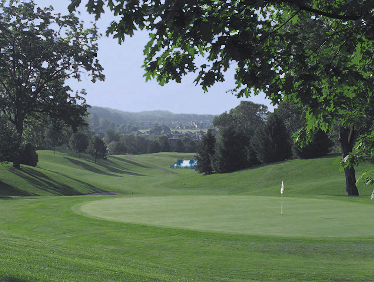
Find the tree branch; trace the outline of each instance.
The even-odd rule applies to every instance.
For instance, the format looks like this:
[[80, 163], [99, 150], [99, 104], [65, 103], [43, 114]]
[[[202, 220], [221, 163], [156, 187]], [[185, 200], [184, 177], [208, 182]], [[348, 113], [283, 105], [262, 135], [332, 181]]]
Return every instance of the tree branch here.
[[299, 1], [291, 0], [287, 0], [283, 2], [285, 2], [296, 6], [301, 10], [305, 11], [310, 12], [317, 15], [323, 16], [334, 19], [338, 19], [350, 21], [355, 21], [359, 19], [363, 16], [363, 14], [362, 9], [360, 15], [341, 15], [333, 13], [330, 13], [318, 10], [307, 6], [302, 4], [296, 3]]

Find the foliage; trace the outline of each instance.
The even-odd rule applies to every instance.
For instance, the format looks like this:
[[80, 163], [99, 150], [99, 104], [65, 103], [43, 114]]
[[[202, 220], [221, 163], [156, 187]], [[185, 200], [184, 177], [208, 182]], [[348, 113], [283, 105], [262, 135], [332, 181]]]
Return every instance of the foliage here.
[[215, 150], [215, 146], [216, 140], [215, 135], [215, 131], [211, 129], [208, 129], [207, 134], [203, 136], [201, 140], [195, 156], [197, 163], [194, 169], [200, 173], [204, 173], [205, 175], [212, 174], [214, 170], [212, 164], [214, 156]]
[[15, 128], [10, 123], [4, 116], [0, 115], [0, 133], [1, 131], [0, 138], [0, 162], [7, 162], [11, 159], [17, 148], [17, 134]]
[[181, 152], [181, 153], [185, 152], [185, 147], [182, 141], [180, 140], [182, 139], [178, 139], [172, 147], [172, 151], [175, 152]]
[[196, 140], [196, 141], [187, 136], [185, 136], [179, 139], [182, 141], [185, 148], [185, 152], [188, 153], [195, 153], [197, 150], [198, 145], [199, 141]]
[[36, 147], [30, 143], [27, 143], [21, 150], [20, 159], [20, 163], [23, 164], [30, 166], [36, 166], [38, 162], [38, 155], [36, 152]]
[[[103, 69], [97, 60], [90, 55], [98, 50], [96, 42], [99, 36], [95, 25], [89, 29], [83, 29], [83, 24], [72, 14], [61, 16], [60, 14], [52, 15], [53, 7], [40, 9], [32, 1], [27, 3], [22, 2], [17, 7], [12, 0], [9, 6], [5, 6], [5, 1], [0, 1], [0, 9], [0, 112], [7, 117], [9, 121], [13, 123], [19, 136], [18, 145], [21, 147], [24, 124], [28, 121], [32, 122], [45, 116], [50, 116], [56, 128], [66, 125], [71, 126], [75, 129], [80, 125], [85, 123], [84, 116], [88, 107], [83, 96], [87, 93], [83, 89], [79, 95], [77, 90], [75, 95], [69, 94], [73, 90], [68, 86], [64, 85], [64, 81], [70, 77], [80, 80], [82, 70], [89, 72], [94, 83], [97, 79], [104, 80]], [[14, 166], [19, 168], [19, 153], [15, 155]]]
[[213, 123], [214, 126], [220, 129], [226, 127], [234, 127], [245, 134], [249, 137], [253, 136], [256, 129], [264, 123], [268, 114], [267, 106], [259, 104], [254, 103], [249, 101], [241, 101], [239, 105], [229, 111], [229, 113], [226, 112], [214, 118]]
[[97, 159], [105, 159], [107, 154], [107, 148], [104, 142], [100, 136], [96, 135], [94, 135], [91, 139], [88, 146], [87, 151], [87, 153], [94, 157], [95, 163], [96, 164]]
[[163, 152], [169, 152], [171, 151], [171, 147], [168, 137], [166, 135], [162, 135], [158, 137], [158, 141], [160, 145], [160, 151]]
[[106, 129], [105, 132], [104, 142], [107, 144], [108, 144], [112, 142], [118, 142], [120, 139], [120, 135], [117, 131], [116, 133], [113, 129]]
[[74, 151], [80, 153], [84, 152], [88, 147], [89, 143], [89, 138], [85, 133], [81, 132], [73, 133], [69, 141], [69, 148]]
[[224, 173], [236, 171], [242, 169], [249, 167], [249, 164], [247, 159], [246, 148], [249, 144], [249, 139], [245, 133], [236, 129], [232, 127], [225, 127], [220, 129], [215, 146], [215, 151], [212, 164], [214, 171], [218, 173]]
[[150, 140], [149, 145], [148, 143], [147, 153], [157, 153], [161, 151], [160, 145], [158, 141], [156, 140]]
[[[97, 122], [97, 119], [106, 118], [109, 122], [101, 125], [115, 130], [121, 133], [126, 134], [130, 133], [139, 129], [149, 129], [153, 127], [155, 123], [159, 124], [166, 133], [169, 132], [168, 128], [177, 129], [178, 125], [183, 129], [184, 127], [191, 126], [191, 122], [194, 122], [200, 129], [206, 129], [210, 127], [215, 116], [213, 115], [185, 114], [175, 114], [168, 111], [155, 111], [129, 112], [106, 108], [93, 106], [87, 110], [90, 112], [88, 121], [93, 128], [94, 124], [94, 118]], [[105, 130], [106, 128], [102, 128], [97, 125], [94, 130]], [[114, 125], [110, 124], [114, 122]]]
[[325, 156], [329, 153], [332, 146], [333, 146], [333, 142], [329, 139], [327, 134], [321, 130], [318, 130], [313, 139], [310, 143], [302, 147], [301, 147], [296, 143], [292, 145], [292, 151], [294, 155], [301, 159], [318, 158], [324, 156]]
[[109, 154], [110, 153], [112, 155], [123, 155], [127, 153], [127, 148], [123, 142], [113, 142], [108, 145]]
[[275, 114], [271, 114], [268, 119], [265, 125], [257, 129], [251, 143], [252, 149], [255, 151], [257, 159], [262, 163], [269, 163], [281, 161], [291, 158], [291, 144], [289, 143], [288, 136], [286, 129], [281, 119]]

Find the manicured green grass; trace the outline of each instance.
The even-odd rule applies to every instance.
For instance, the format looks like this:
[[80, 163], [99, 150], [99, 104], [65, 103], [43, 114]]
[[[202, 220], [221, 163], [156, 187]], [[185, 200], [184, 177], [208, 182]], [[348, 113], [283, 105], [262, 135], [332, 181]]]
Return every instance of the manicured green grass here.
[[[228, 174], [204, 176], [192, 170], [174, 169], [179, 174], [170, 174], [143, 163], [128, 160], [123, 156], [112, 156], [95, 164], [90, 157], [49, 151], [38, 151], [40, 161], [37, 168], [25, 167], [16, 172], [10, 165], [0, 165], [0, 281], [372, 281], [372, 263], [374, 259], [374, 237], [369, 219], [373, 206], [370, 200], [371, 187], [359, 186], [361, 197], [345, 197], [344, 173], [338, 171], [338, 165], [332, 165], [334, 157], [311, 160], [293, 160]], [[97, 212], [98, 204], [112, 199], [106, 207], [102, 204], [99, 216], [112, 213], [114, 208], [118, 208], [117, 218], [124, 210], [122, 204], [133, 205], [133, 216], [139, 217], [137, 222], [118, 222], [82, 215], [80, 208], [89, 207], [90, 213]], [[194, 154], [161, 153], [148, 155], [130, 156], [134, 159], [169, 169], [176, 159], [190, 159]], [[258, 226], [262, 222], [261, 232], [254, 232], [249, 227], [237, 226], [241, 217], [243, 221], [253, 218], [253, 226]], [[286, 222], [291, 229], [304, 224], [300, 237], [290, 237], [283, 226]], [[285, 182], [284, 214], [279, 216], [281, 180]], [[115, 196], [84, 196], [80, 195], [101, 191], [113, 191], [123, 194]], [[263, 220], [270, 220], [274, 210], [266, 211], [266, 201], [273, 203], [277, 218], [267, 224]], [[341, 236], [328, 238], [328, 227], [338, 228]], [[151, 215], [149, 203], [156, 198], [162, 200]], [[170, 221], [170, 215], [185, 220], [181, 226]], [[320, 221], [309, 217], [317, 207], [319, 217], [326, 216]], [[321, 235], [312, 225], [321, 223]], [[199, 224], [190, 219], [192, 215], [201, 219]], [[247, 200], [254, 209], [251, 218]], [[148, 216], [153, 216], [152, 222], [143, 222]], [[169, 218], [161, 216], [155, 212], [165, 212]], [[232, 228], [238, 228], [234, 233], [226, 232]], [[160, 226], [151, 226], [157, 219]], [[311, 236], [305, 235], [305, 231], [314, 232]], [[141, 201], [146, 206], [138, 210]], [[348, 211], [354, 211], [346, 218]], [[358, 173], [366, 167], [358, 168]], [[338, 226], [343, 221], [345, 226]]]
[[272, 236], [295, 237], [312, 237], [316, 238], [331, 237], [343, 238], [348, 237], [361, 238], [372, 237], [374, 233], [373, 215], [374, 211], [374, 205], [367, 205], [330, 200], [298, 198], [286, 198], [282, 199], [284, 207], [281, 215], [281, 202], [279, 197], [257, 196], [167, 196], [165, 197], [137, 197], [108, 199], [88, 202], [75, 207], [76, 211], [85, 215], [112, 221], [175, 228], [231, 233]]

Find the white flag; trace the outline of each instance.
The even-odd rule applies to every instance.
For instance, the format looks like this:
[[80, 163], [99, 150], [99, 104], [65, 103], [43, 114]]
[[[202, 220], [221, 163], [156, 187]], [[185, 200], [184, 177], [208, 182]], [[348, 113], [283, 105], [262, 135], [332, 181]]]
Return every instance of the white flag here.
[[373, 191], [371, 195], [371, 201], [374, 197], [374, 188]]
[[284, 185], [282, 180], [281, 193], [282, 195], [284, 190]]

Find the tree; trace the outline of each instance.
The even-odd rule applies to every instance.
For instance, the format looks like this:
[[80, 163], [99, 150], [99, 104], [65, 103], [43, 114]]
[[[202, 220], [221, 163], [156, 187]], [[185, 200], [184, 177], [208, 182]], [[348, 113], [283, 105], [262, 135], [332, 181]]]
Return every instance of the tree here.
[[292, 145], [292, 150], [295, 156], [301, 159], [304, 159], [317, 158], [325, 156], [330, 152], [330, 148], [333, 146], [333, 142], [331, 141], [326, 133], [321, 130], [318, 130], [313, 139], [311, 143], [310, 143], [305, 146], [301, 147], [296, 143]]
[[281, 119], [275, 114], [271, 114], [268, 119], [265, 125], [257, 129], [255, 134], [251, 143], [252, 149], [255, 151], [257, 159], [262, 163], [271, 163], [285, 160], [291, 158], [291, 144], [289, 143], [288, 136], [286, 129]]
[[0, 162], [6, 162], [10, 161], [13, 157], [17, 149], [17, 137], [15, 128], [10, 123], [4, 116], [0, 115], [0, 133], [1, 131], [0, 138]]
[[200, 141], [196, 141], [187, 136], [185, 136], [179, 139], [183, 142], [185, 148], [185, 152], [188, 153], [196, 153], [198, 146], [198, 142]]
[[107, 152], [107, 148], [104, 142], [100, 136], [96, 135], [94, 135], [91, 139], [88, 146], [87, 151], [93, 158], [94, 156], [95, 164], [96, 164], [97, 159], [105, 159], [106, 157]]
[[215, 172], [220, 173], [224, 173], [236, 171], [242, 169], [249, 167], [249, 164], [247, 159], [246, 148], [249, 144], [249, 139], [247, 135], [243, 132], [236, 129], [232, 127], [225, 127], [219, 130], [215, 147], [215, 153], [213, 159], [212, 165]]
[[185, 147], [183, 143], [179, 138], [172, 147], [172, 151], [175, 152], [185, 152]]
[[89, 138], [85, 133], [81, 132], [73, 133], [69, 141], [69, 148], [74, 151], [79, 153], [79, 157], [80, 155], [80, 153], [84, 152], [87, 148], [89, 144]]
[[118, 142], [120, 139], [120, 135], [117, 131], [116, 133], [113, 129], [106, 129], [105, 132], [104, 142], [107, 144], [108, 144], [114, 141], [114, 142]]
[[215, 145], [216, 141], [215, 137], [215, 133], [212, 129], [208, 129], [207, 134], [203, 136], [196, 153], [195, 158], [197, 161], [197, 163], [194, 169], [200, 173], [204, 173], [205, 175], [212, 174], [214, 170], [213, 171], [212, 163], [215, 151]]
[[[373, 27], [374, 1], [327, 1], [309, 0], [303, 1], [283, 0], [198, 1], [191, 0], [181, 1], [128, 1], [120, 0], [119, 6], [108, 1], [109, 8], [117, 15], [122, 15], [118, 22], [112, 22], [107, 31], [107, 35], [113, 34], [120, 44], [128, 34], [132, 36], [138, 28], [150, 30], [150, 39], [144, 50], [146, 57], [144, 63], [146, 80], [156, 78], [161, 86], [173, 79], [180, 83], [182, 77], [189, 72], [197, 72], [196, 84], [200, 84], [205, 91], [216, 82], [224, 81], [224, 72], [235, 62], [235, 77], [237, 86], [231, 91], [239, 97], [257, 94], [262, 90], [274, 105], [283, 100], [306, 105], [304, 129], [299, 131], [295, 138], [300, 142], [304, 143], [311, 139], [318, 127], [325, 131], [338, 120], [342, 128], [340, 142], [342, 150], [342, 162], [345, 167], [346, 180], [355, 178], [353, 164], [364, 159], [356, 157], [371, 151], [371, 143], [367, 142], [353, 152], [355, 127], [360, 126], [360, 120], [372, 117], [374, 76], [372, 74], [374, 38]], [[88, 0], [87, 9], [90, 13], [95, 13], [97, 20], [103, 11], [104, 1]], [[359, 144], [369, 139], [371, 132], [367, 130], [360, 138], [356, 138]], [[358, 195], [352, 185], [347, 183], [346, 188], [348, 195]], [[82, 2], [73, 0], [68, 9], [73, 10]], [[197, 66], [198, 56], [205, 56], [207, 62]]]
[[162, 135], [158, 137], [158, 141], [160, 145], [160, 151], [163, 152], [169, 152], [171, 151], [171, 147], [168, 137], [166, 135]]
[[163, 129], [162, 126], [158, 125], [158, 123], [155, 123], [153, 127], [151, 129], [152, 132], [156, 134], [160, 134]]
[[36, 150], [35, 146], [30, 143], [28, 143], [23, 147], [22, 148], [20, 156], [20, 163], [23, 164], [30, 166], [36, 166], [38, 162], [38, 153], [37, 155]]
[[113, 155], [122, 155], [126, 154], [127, 150], [127, 148], [123, 142], [113, 142], [108, 145], [108, 147], [109, 153]]
[[161, 151], [160, 145], [158, 141], [156, 140], [151, 140], [148, 144], [147, 153], [157, 153]]
[[[96, 25], [84, 31], [83, 26], [73, 14], [64, 16], [51, 14], [52, 7], [40, 9], [31, 1], [27, 3], [21, 3], [16, 7], [13, 0], [8, 7], [3, 0], [0, 3], [0, 112], [14, 125], [17, 132], [17, 147], [13, 164], [15, 168], [20, 168], [20, 152], [25, 123], [48, 116], [52, 117], [55, 125], [66, 124], [76, 129], [81, 124], [85, 123], [84, 118], [87, 108], [84, 98], [77, 93], [72, 97], [70, 87], [64, 85], [64, 80], [71, 77], [79, 80], [82, 69], [91, 72], [93, 83], [97, 80], [104, 80], [103, 69], [97, 59], [93, 58], [92, 54], [97, 52], [98, 48], [96, 41], [98, 37]], [[54, 30], [50, 25], [57, 25], [58, 29]], [[83, 89], [81, 95], [86, 94]], [[63, 29], [65, 36], [61, 35]]]
[[241, 101], [239, 105], [229, 111], [229, 113], [226, 112], [214, 118], [213, 123], [214, 126], [219, 128], [230, 127], [235, 127], [240, 131], [244, 133], [249, 137], [253, 136], [256, 129], [264, 123], [268, 114], [267, 106], [258, 104], [248, 101]]

